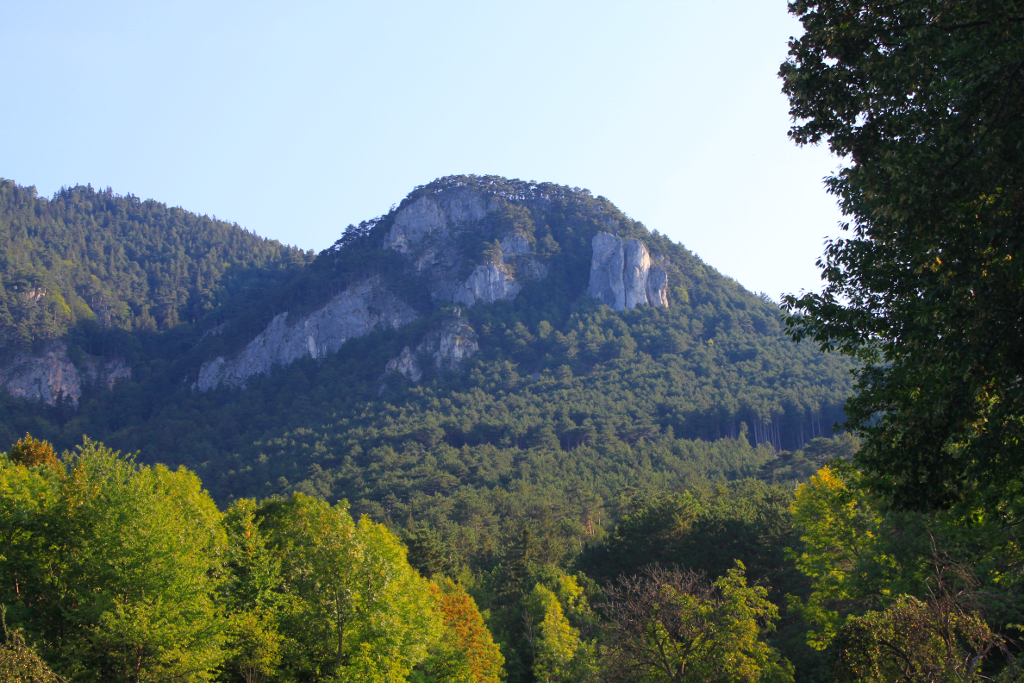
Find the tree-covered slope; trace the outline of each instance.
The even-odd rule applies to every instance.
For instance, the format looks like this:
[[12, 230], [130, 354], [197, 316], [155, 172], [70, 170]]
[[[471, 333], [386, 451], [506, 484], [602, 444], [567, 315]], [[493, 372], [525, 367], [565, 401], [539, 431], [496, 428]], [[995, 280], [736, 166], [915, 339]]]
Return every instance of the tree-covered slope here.
[[[758, 448], [795, 449], [830, 430], [849, 391], [848, 363], [787, 339], [780, 328], [778, 306], [717, 272], [688, 250], [625, 216], [606, 199], [583, 190], [490, 177], [458, 176], [418, 188], [388, 214], [349, 229], [338, 243], [299, 269], [303, 255], [261, 240], [239, 229], [158, 205], [77, 188], [46, 202], [10, 184], [7, 191], [25, 207], [7, 224], [22, 225], [35, 215], [35, 251], [12, 250], [7, 261], [50, 263], [42, 272], [52, 282], [91, 273], [130, 308], [132, 380], [85, 392], [78, 410], [3, 398], [5, 439], [29, 432], [69, 448], [84, 433], [149, 460], [195, 467], [217, 499], [303, 490], [332, 500], [344, 497], [380, 515], [424, 508], [426, 498], [517, 486], [576, 487], [603, 498], [644, 482], [670, 486], [691, 477], [732, 478], [756, 472], [770, 456]], [[384, 371], [387, 364], [456, 314], [452, 304], [429, 294], [439, 288], [437, 272], [411, 266], [408, 257], [386, 247], [401, 213], [421, 199], [471, 192], [489, 207], [485, 215], [468, 221], [449, 237], [456, 255], [444, 277], [464, 278], [505, 234], [523, 235], [547, 275], [524, 280], [515, 298], [459, 307], [480, 348], [461, 369], [439, 370], [427, 362], [418, 383]], [[318, 359], [307, 358], [248, 379], [244, 388], [221, 387], [205, 393], [189, 389], [202, 362], [236, 353], [282, 310], [294, 321], [369, 276], [416, 309], [420, 318], [400, 329], [377, 329]], [[594, 235], [604, 232], [640, 240], [668, 273], [668, 307], [646, 306], [616, 312], [586, 296]], [[151, 332], [139, 320], [172, 290], [180, 305]], [[230, 266], [203, 272], [219, 249], [234, 256]], [[109, 251], [103, 279], [90, 272]], [[61, 247], [63, 235], [78, 235], [79, 247]], [[112, 318], [96, 320], [100, 326], [123, 324]], [[134, 291], [127, 273], [141, 273]]]
[[0, 178], [0, 346], [20, 348], [62, 337], [91, 322], [101, 327], [135, 331], [165, 331], [200, 318], [273, 271], [304, 264], [311, 258], [305, 253], [259, 237], [238, 226], [156, 202], [80, 186], [62, 189], [50, 199], [37, 196], [35, 190]]

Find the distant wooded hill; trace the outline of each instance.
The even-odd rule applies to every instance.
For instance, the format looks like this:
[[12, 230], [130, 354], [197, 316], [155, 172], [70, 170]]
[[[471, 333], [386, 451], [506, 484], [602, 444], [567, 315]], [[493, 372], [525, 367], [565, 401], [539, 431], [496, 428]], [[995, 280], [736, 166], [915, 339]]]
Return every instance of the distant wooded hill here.
[[38, 197], [33, 187], [22, 187], [9, 180], [0, 180], [0, 341], [5, 348], [24, 347], [59, 338], [93, 321], [100, 327], [145, 332], [165, 331], [200, 319], [238, 293], [278, 270], [303, 266], [313, 259], [311, 255], [250, 233], [239, 226], [136, 197], [114, 195], [110, 189], [101, 191], [81, 186], [61, 189], [52, 199]]
[[[51, 344], [62, 344], [69, 362], [80, 368], [89, 357], [120, 358], [130, 367], [131, 379], [89, 384], [84, 369], [79, 405], [60, 398], [51, 405], [4, 395], [1, 439], [12, 441], [27, 431], [68, 448], [84, 433], [147, 460], [194, 467], [219, 500], [300, 490], [329, 499], [347, 497], [360, 509], [382, 516], [411, 514], [436, 499], [534, 484], [552, 492], [570, 487], [604, 498], [625, 486], [755, 474], [780, 450], [793, 450], [830, 431], [850, 390], [849, 363], [783, 337], [777, 305], [721, 275], [684, 247], [626, 217], [607, 200], [584, 190], [491, 177], [457, 176], [418, 188], [390, 213], [347, 230], [335, 246], [315, 256], [257, 237], [239, 227], [153, 202], [77, 186], [46, 200], [8, 180], [0, 184], [0, 218], [3, 344], [23, 365]], [[305, 341], [260, 371], [202, 393], [194, 386], [201, 369], [216, 361], [241, 366], [256, 345], [273, 343], [265, 331], [276, 315], [286, 343], [313, 320], [324, 346], [325, 308], [356, 285], [373, 280], [379, 294], [408, 307], [411, 324], [365, 326], [332, 352]], [[600, 232], [639, 242], [644, 257], [667, 274], [667, 306], [644, 305], [617, 311], [587, 296], [593, 252], [590, 244]], [[440, 330], [457, 315], [472, 343], [456, 362], [439, 357]], [[395, 371], [404, 352], [420, 376]]]

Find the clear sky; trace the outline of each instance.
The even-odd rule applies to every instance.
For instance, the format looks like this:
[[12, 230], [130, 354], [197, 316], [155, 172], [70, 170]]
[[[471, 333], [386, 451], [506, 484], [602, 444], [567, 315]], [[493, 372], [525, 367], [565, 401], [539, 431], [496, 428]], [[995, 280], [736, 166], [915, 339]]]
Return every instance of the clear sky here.
[[90, 183], [236, 222], [258, 234], [317, 251], [331, 244], [347, 225], [385, 213], [415, 187], [447, 174], [490, 174], [583, 187], [608, 198], [630, 216], [671, 237], [747, 287], [773, 296], [821, 285], [814, 263], [842, 217], [820, 181], [839, 165], [824, 148], [797, 148], [787, 140], [788, 110], [776, 73], [800, 24], [787, 14], [785, 0], [581, 2], [560, 1], [308, 2], [61, 2], [0, 0], [0, 175], [49, 195], [66, 185]]

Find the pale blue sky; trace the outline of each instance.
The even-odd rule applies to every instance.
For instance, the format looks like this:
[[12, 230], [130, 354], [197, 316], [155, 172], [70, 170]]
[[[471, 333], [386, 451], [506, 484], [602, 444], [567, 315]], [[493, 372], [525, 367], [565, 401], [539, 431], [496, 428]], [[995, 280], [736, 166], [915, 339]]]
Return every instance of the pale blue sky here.
[[839, 164], [823, 148], [796, 148], [787, 140], [788, 112], [776, 73], [799, 24], [786, 13], [786, 0], [737, 0], [733, 2], [296, 2], [1, 2], [0, 175], [50, 195], [62, 186], [89, 183], [237, 222], [259, 234], [318, 251], [335, 241], [346, 225], [384, 213], [416, 186], [453, 173], [491, 174], [584, 187], [611, 200], [629, 215], [677, 240], [750, 289], [770, 294], [820, 286], [815, 263], [826, 235], [837, 233], [838, 211], [820, 181]]

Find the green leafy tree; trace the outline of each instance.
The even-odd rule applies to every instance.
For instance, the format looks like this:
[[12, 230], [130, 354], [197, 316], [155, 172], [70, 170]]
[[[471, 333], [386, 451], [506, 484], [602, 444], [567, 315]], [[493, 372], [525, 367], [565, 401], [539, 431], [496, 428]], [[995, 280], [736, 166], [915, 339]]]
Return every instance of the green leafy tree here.
[[[528, 626], [528, 636], [534, 653], [532, 670], [536, 680], [545, 683], [564, 683], [586, 679], [593, 669], [594, 645], [583, 640], [579, 630], [572, 625], [566, 615], [558, 595], [541, 584], [537, 584], [526, 602]], [[567, 580], [565, 588], [559, 592], [564, 594], [563, 599], [578, 600], [581, 592], [572, 577], [559, 577]]]
[[71, 471], [44, 466], [0, 466], [0, 510], [3, 531], [11, 541], [0, 556], [3, 601], [11, 606], [9, 614], [39, 645], [54, 668], [81, 681], [137, 681], [181, 678], [198, 681], [211, 679], [222, 660], [221, 646], [223, 622], [213, 599], [223, 566], [220, 551], [226, 545], [218, 511], [193, 474], [183, 469], [172, 472], [161, 466], [144, 468], [89, 439], [67, 461]]
[[257, 612], [242, 612], [231, 615], [226, 633], [227, 641], [225, 649], [228, 653], [227, 668], [237, 673], [245, 683], [263, 683], [271, 679], [276, 674], [280, 662], [283, 637], [278, 631], [276, 621], [268, 615]]
[[850, 483], [857, 473], [849, 468], [840, 470], [826, 467], [797, 489], [793, 510], [794, 522], [801, 533], [802, 550], [796, 558], [796, 566], [813, 581], [813, 589], [806, 605], [793, 601], [791, 607], [801, 610], [805, 618], [819, 630], [809, 633], [810, 643], [819, 650], [827, 647], [842, 622], [839, 610], [853, 603], [862, 603], [873, 592], [863, 584], [865, 566], [878, 560], [876, 547], [883, 517], [865, 500], [864, 493]]
[[[865, 478], [849, 464], [836, 461], [797, 489], [791, 512], [800, 536], [799, 552], [789, 551], [796, 566], [811, 582], [804, 601], [788, 595], [790, 611], [801, 616], [811, 628], [806, 637], [811, 647], [836, 653], [850, 651], [851, 671], [864, 669], [864, 657], [873, 661], [884, 654], [881, 649], [873, 654], [862, 648], [878, 629], [889, 628], [889, 639], [907, 631], [906, 652], [916, 652], [914, 670], [932, 671], [922, 663], [937, 650], [924, 634], [929, 622], [950, 624], [959, 619], [966, 627], [989, 629], [982, 617], [982, 602], [986, 603], [992, 627], [1019, 619], [1017, 567], [1022, 563], [1019, 529], [991, 519], [978, 519], [967, 525], [956, 511], [913, 512], [888, 508], [866, 485]], [[934, 634], [952, 647], [935, 666], [950, 668], [960, 636]], [[983, 650], [1002, 641], [991, 631], [993, 638]], [[915, 634], [903, 628], [913, 622]], [[896, 645], [882, 647], [892, 653]]]
[[290, 586], [296, 599], [282, 619], [282, 628], [296, 645], [289, 654], [289, 664], [293, 670], [311, 676], [331, 677], [340, 671], [353, 647], [350, 625], [354, 612], [355, 568], [360, 559], [359, 550], [355, 541], [355, 525], [343, 506], [332, 506], [302, 494], [295, 494], [290, 501], [265, 503], [260, 509], [271, 542], [281, 560], [281, 576]]
[[333, 680], [402, 682], [416, 664], [426, 658], [429, 648], [440, 636], [441, 622], [435, 613], [428, 583], [407, 564], [405, 547], [389, 530], [365, 517], [355, 524], [343, 503], [333, 506], [297, 492], [289, 501], [270, 501], [261, 507], [271, 545], [281, 556], [281, 577], [296, 597], [280, 620], [282, 631], [290, 643], [282, 659], [295, 675]]
[[225, 669], [238, 675], [247, 683], [260, 683], [274, 676], [281, 661], [284, 639], [279, 628], [280, 616], [287, 612], [292, 597], [282, 589], [281, 560], [268, 546], [268, 541], [256, 515], [258, 505], [250, 499], [240, 499], [233, 504], [225, 516], [224, 522], [228, 538], [227, 566], [228, 578], [223, 588], [225, 592], [224, 601], [229, 613], [225, 647], [229, 654]]
[[1024, 159], [1019, 152], [1024, 144], [1024, 43], [1020, 38], [1022, 8], [1018, 3], [989, 0], [915, 0], [895, 3], [878, 0], [795, 0], [789, 10], [802, 21], [806, 33], [790, 42], [790, 56], [780, 71], [795, 123], [789, 136], [800, 145], [826, 141], [833, 152], [849, 162], [826, 182], [850, 220], [847, 236], [830, 241], [819, 264], [826, 284], [822, 292], [785, 296], [790, 333], [860, 359], [855, 396], [847, 402], [847, 426], [868, 436], [858, 461], [897, 505], [912, 508], [983, 504], [989, 513], [1004, 514], [1021, 503], [1024, 423], [1024, 361], [1020, 341], [1024, 333]]
[[19, 630], [8, 630], [5, 618], [5, 610], [0, 607], [0, 625], [3, 631], [4, 641], [0, 646], [0, 683], [59, 683], [64, 680], [55, 674], [39, 656], [32, 647], [26, 643], [22, 634]]
[[408, 561], [420, 574], [429, 579], [438, 574], [443, 574], [451, 570], [450, 551], [437, 531], [427, 525], [412, 525], [405, 533], [404, 540], [408, 550]]
[[746, 586], [742, 565], [736, 567], [712, 584], [693, 571], [650, 567], [642, 575], [624, 576], [607, 588], [608, 601], [603, 608], [610, 622], [611, 644], [605, 656], [606, 673], [613, 681], [688, 681], [698, 682], [793, 681], [793, 667], [763, 640], [764, 633], [772, 629], [778, 614], [777, 608], [769, 602], [764, 588]]
[[224, 625], [214, 602], [225, 539], [219, 512], [194, 474], [183, 469], [172, 472], [161, 466], [142, 468], [95, 442], [87, 441], [70, 459], [71, 470], [62, 496], [63, 512], [72, 514], [77, 541], [69, 558], [68, 588], [74, 602], [74, 613], [85, 642], [65, 641], [63, 649], [67, 659], [83, 654], [94, 659], [89, 666], [99, 679], [131, 681], [166, 678], [210, 679], [222, 659], [221, 644]]
[[[848, 619], [837, 635], [833, 650], [833, 662], [837, 680], [842, 683], [860, 681], [881, 683], [885, 681], [972, 681], [993, 680], [985, 669], [991, 654], [998, 652], [1009, 654], [1006, 641], [992, 630], [982, 617], [977, 592], [978, 584], [966, 569], [953, 565], [937, 566], [930, 585], [927, 599], [921, 600], [909, 595], [901, 595], [884, 611], [868, 613]], [[1011, 666], [996, 680], [1017, 680], [1015, 667]]]

